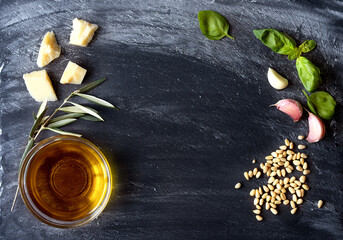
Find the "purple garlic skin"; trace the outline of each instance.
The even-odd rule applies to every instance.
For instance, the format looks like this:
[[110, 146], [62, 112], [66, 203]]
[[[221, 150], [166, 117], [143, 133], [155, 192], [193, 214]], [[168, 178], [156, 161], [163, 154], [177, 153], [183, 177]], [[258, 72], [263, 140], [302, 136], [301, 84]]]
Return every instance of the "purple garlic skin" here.
[[274, 106], [279, 110], [289, 115], [293, 120], [295, 122], [299, 121], [301, 118], [303, 113], [303, 109], [301, 104], [297, 101], [292, 99], [283, 99], [279, 101], [275, 104], [270, 106]]
[[325, 135], [326, 130], [324, 122], [317, 116], [314, 114], [308, 111], [309, 117], [308, 116], [309, 131], [308, 135], [306, 139], [309, 143], [312, 143], [320, 141]]

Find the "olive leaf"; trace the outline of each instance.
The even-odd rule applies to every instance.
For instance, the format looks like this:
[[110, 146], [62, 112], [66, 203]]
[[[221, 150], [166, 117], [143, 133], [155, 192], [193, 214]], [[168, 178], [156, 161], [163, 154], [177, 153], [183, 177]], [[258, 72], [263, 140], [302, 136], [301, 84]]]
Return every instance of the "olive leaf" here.
[[36, 118], [39, 118], [40, 116], [46, 108], [47, 103], [47, 99], [45, 99], [40, 106], [39, 110], [38, 110]]
[[209, 10], [205, 10], [203, 11], [199, 11], [198, 14], [199, 26], [202, 32], [208, 39], [215, 40], [219, 40], [226, 36], [232, 39], [234, 39], [233, 37], [228, 34], [229, 26], [229, 24], [226, 18], [219, 13], [214, 11]]
[[69, 124], [77, 120], [76, 118], [69, 118], [65, 119], [57, 121], [54, 122], [49, 124], [47, 127], [52, 128], [56, 128], [64, 126]]
[[313, 50], [316, 46], [316, 42], [313, 40], [306, 40], [306, 41], [299, 46], [299, 47], [303, 53], [309, 52], [309, 51]]
[[[68, 106], [66, 107], [62, 107], [58, 109], [58, 110], [70, 113], [88, 113], [83, 110], [77, 107], [73, 106]], [[84, 107], [87, 108], [97, 113], [97, 111], [96, 110], [89, 107]]]
[[254, 35], [265, 45], [271, 49], [275, 52], [284, 55], [288, 55], [292, 53], [294, 54], [294, 50], [296, 49], [296, 44], [295, 40], [286, 34], [278, 31], [274, 29], [261, 29], [259, 30], [253, 30]]
[[305, 95], [307, 98], [307, 102], [308, 106], [312, 112], [322, 118], [327, 120], [331, 120], [333, 117], [335, 112], [336, 102], [332, 96], [328, 93], [324, 91], [318, 91], [313, 93], [309, 96], [307, 95], [305, 91], [303, 91]]
[[70, 114], [66, 114], [50, 119], [48, 123], [50, 124], [51, 123], [62, 120], [67, 119], [74, 118], [78, 118], [85, 115], [83, 114], [85, 113], [68, 113]]
[[117, 107], [110, 103], [104, 100], [91, 95], [79, 93], [75, 93], [76, 95], [86, 99], [93, 102], [97, 104], [105, 107], [114, 108], [118, 110], [120, 110]]
[[320, 71], [318, 67], [314, 65], [311, 61], [306, 58], [301, 56], [302, 57], [297, 58], [296, 62], [296, 66], [299, 77], [304, 86], [307, 91], [312, 92], [314, 91], [322, 84], [322, 80], [320, 75]]
[[85, 107], [79, 104], [72, 102], [69, 101], [67, 102], [73, 105], [78, 108], [85, 113], [89, 114], [101, 120], [102, 121], [104, 121], [102, 117], [99, 115], [98, 115], [96, 111], [94, 111], [91, 109], [87, 107]]
[[83, 136], [81, 134], [71, 133], [73, 132], [68, 132], [61, 130], [57, 128], [44, 127], [44, 129], [49, 130], [53, 132], [58, 133], [63, 135], [67, 135], [72, 136], [79, 137]]
[[47, 109], [46, 107], [44, 110], [42, 110], [36, 120], [35, 120], [33, 125], [30, 131], [29, 136], [32, 137], [33, 137], [34, 134], [36, 130], [37, 130], [41, 123], [45, 113], [46, 113]]
[[98, 86], [103, 82], [107, 79], [106, 78], [102, 78], [98, 80], [97, 80], [86, 85], [85, 85], [75, 92], [77, 92], [82, 93], [87, 92], [93, 89]]
[[34, 138], [30, 138], [32, 137], [28, 138], [31, 139], [27, 142], [29, 143], [27, 144], [21, 159], [19, 165], [20, 167], [22, 163], [22, 162], [30, 150], [33, 148], [34, 144]]
[[97, 118], [89, 115], [85, 115], [79, 118], [81, 118], [81, 119], [89, 121], [102, 121]]

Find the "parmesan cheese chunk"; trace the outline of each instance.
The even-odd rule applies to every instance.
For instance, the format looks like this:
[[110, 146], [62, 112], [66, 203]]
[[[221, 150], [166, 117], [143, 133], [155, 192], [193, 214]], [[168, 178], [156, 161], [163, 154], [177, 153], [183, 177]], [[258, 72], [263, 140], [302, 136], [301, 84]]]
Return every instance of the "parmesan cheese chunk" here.
[[61, 78], [60, 83], [65, 84], [81, 84], [84, 78], [87, 71], [87, 70], [74, 63], [70, 61], [69, 61], [65, 69]]
[[41, 44], [38, 57], [37, 59], [37, 63], [38, 67], [41, 67], [45, 66], [55, 59], [59, 57], [61, 52], [61, 47], [57, 44], [55, 36], [56, 35], [52, 32], [47, 32], [44, 37]]
[[52, 101], [56, 101], [57, 99], [56, 95], [46, 70], [42, 70], [40, 71], [35, 71], [23, 75], [23, 78], [25, 82], [27, 89], [32, 97], [38, 102], [42, 102], [45, 100]]
[[98, 28], [97, 24], [92, 24], [86, 21], [75, 18], [73, 21], [73, 29], [70, 36], [70, 44], [86, 47], [91, 40], [92, 40], [94, 33]]

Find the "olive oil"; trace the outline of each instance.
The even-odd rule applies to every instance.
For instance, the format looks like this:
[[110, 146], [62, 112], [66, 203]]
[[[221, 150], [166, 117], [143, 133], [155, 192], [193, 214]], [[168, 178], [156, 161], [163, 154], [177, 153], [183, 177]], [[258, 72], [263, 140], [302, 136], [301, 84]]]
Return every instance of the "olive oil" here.
[[110, 173], [106, 168], [105, 163], [97, 151], [88, 145], [76, 140], [64, 139], [64, 140], [52, 142], [44, 146], [32, 156], [26, 170], [25, 183], [25, 188], [29, 199], [30, 205], [34, 206], [36, 212], [38, 211], [51, 218], [60, 221], [77, 221], [91, 215], [93, 210], [99, 207], [107, 196], [108, 199], [108, 187], [111, 186], [111, 178]]

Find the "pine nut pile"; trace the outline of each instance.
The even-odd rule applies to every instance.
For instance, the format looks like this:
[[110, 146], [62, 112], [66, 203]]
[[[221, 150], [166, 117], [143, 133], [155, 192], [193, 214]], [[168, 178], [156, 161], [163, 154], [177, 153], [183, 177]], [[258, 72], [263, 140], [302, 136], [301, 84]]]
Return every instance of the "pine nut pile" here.
[[[310, 170], [308, 169], [307, 156], [305, 153], [295, 151], [295, 144], [287, 139], [285, 139], [284, 144], [265, 158], [265, 163], [260, 163], [260, 169], [256, 168], [250, 171], [244, 172], [244, 177], [248, 180], [254, 177], [259, 178], [261, 177], [262, 173], [268, 176], [269, 178], [266, 185], [250, 191], [250, 196], [254, 197], [254, 204], [256, 209], [252, 212], [256, 214], [256, 219], [261, 222], [263, 218], [261, 215], [263, 204], [266, 210], [270, 210], [274, 215], [278, 214], [277, 206], [282, 204], [291, 206], [291, 213], [295, 214], [299, 205], [303, 204], [303, 199], [305, 195], [305, 191], [309, 191], [309, 187], [306, 181], [306, 175], [310, 174]], [[288, 176], [288, 174], [295, 172], [295, 169], [303, 174], [298, 178], [295, 176]], [[299, 145], [296, 147], [300, 150], [306, 149], [306, 145]], [[298, 136], [298, 140], [303, 140], [305, 136]], [[236, 190], [241, 187], [240, 183], [235, 186]]]

